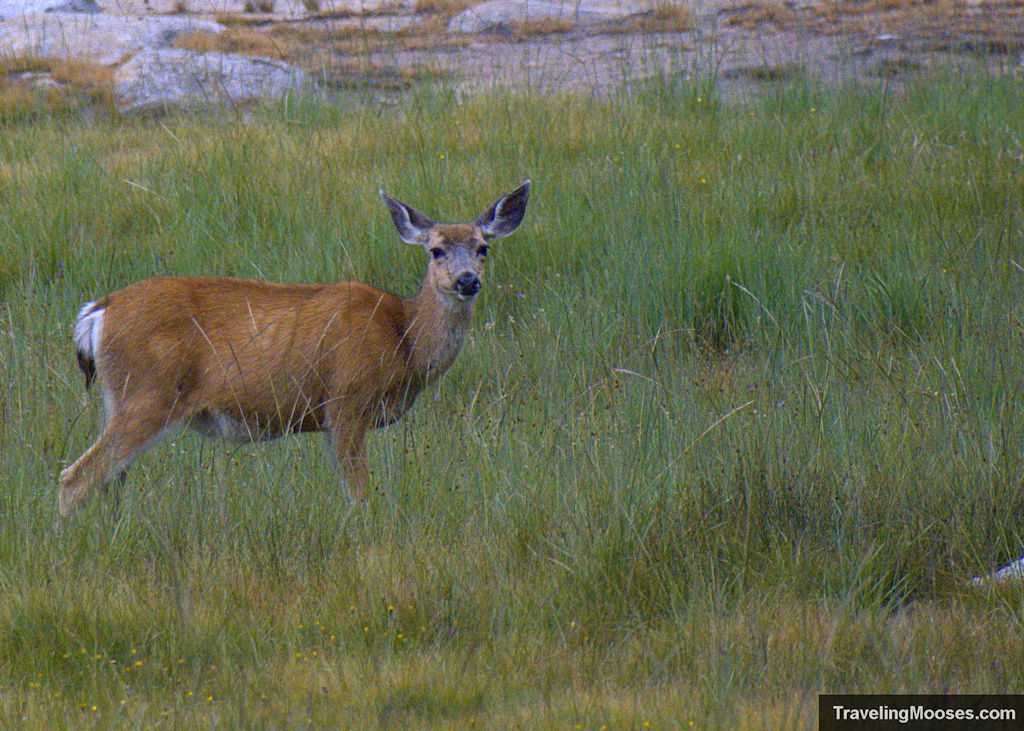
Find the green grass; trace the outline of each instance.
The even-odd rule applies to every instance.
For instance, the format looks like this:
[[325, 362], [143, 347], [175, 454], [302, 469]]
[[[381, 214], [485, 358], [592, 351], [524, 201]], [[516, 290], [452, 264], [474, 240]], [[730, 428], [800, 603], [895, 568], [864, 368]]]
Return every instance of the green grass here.
[[[1024, 589], [968, 592], [961, 581], [1024, 553], [1024, 400], [1022, 193], [1024, 90], [1013, 78], [941, 75], [898, 94], [853, 86], [827, 91], [801, 81], [743, 106], [722, 104], [708, 89], [664, 78], [609, 99], [499, 94], [460, 102], [442, 89], [417, 90], [387, 110], [355, 97], [338, 106], [288, 104], [241, 123], [186, 117], [150, 123], [43, 119], [3, 127], [0, 148], [0, 723], [35, 726], [470, 726], [584, 728], [813, 727], [818, 692], [1022, 692]], [[494, 250], [472, 337], [450, 373], [397, 425], [371, 437], [374, 494], [350, 512], [316, 437], [241, 447], [177, 434], [137, 462], [124, 485], [55, 533], [57, 471], [90, 443], [102, 419], [98, 396], [84, 397], [68, 331], [83, 301], [152, 274], [223, 274], [293, 281], [362, 280], [404, 294], [416, 289], [425, 256], [396, 239], [377, 187], [439, 218], [466, 220], [528, 176], [535, 185], [523, 228]]]

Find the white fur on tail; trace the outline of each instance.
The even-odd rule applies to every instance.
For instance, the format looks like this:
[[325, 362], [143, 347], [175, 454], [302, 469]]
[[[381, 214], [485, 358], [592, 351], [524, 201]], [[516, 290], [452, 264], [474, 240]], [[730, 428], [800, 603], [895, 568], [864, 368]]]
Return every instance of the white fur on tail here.
[[94, 309], [96, 302], [88, 302], [80, 311], [74, 330], [74, 342], [78, 353], [83, 357], [95, 361], [97, 356], [102, 333], [103, 321], [105, 309]]

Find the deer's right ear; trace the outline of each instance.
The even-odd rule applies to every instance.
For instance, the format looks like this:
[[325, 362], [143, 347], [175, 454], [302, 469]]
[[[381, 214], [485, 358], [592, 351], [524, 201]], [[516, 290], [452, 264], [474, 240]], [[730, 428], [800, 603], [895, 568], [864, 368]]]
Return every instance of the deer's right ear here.
[[425, 246], [429, 243], [429, 232], [435, 225], [433, 221], [419, 211], [386, 195], [382, 190], [380, 196], [388, 208], [395, 226], [402, 240], [409, 244]]

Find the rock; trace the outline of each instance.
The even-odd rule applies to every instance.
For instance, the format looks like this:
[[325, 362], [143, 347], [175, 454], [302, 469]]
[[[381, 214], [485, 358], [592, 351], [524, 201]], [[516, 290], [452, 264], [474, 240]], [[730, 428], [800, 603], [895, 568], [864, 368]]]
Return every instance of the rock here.
[[12, 17], [47, 12], [96, 13], [103, 11], [102, 7], [94, 0], [0, 0], [0, 20]]
[[51, 74], [44, 72], [24, 72], [12, 75], [13, 80], [21, 83], [30, 88], [40, 91], [48, 91], [62, 88], [62, 84], [54, 79]]
[[94, 0], [67, 0], [59, 4], [45, 8], [45, 12], [91, 13], [97, 13], [103, 10]]
[[969, 584], [977, 587], [984, 586], [988, 586], [1011, 582], [1018, 582], [1024, 579], [1024, 558], [1021, 558], [998, 570], [988, 575], [975, 577], [969, 580]]
[[339, 34], [346, 33], [357, 34], [369, 31], [375, 33], [395, 33], [414, 27], [421, 19], [412, 14], [402, 15], [358, 16], [347, 18], [332, 18], [317, 20], [305, 20], [302, 27], [313, 29], [318, 29]]
[[[114, 76], [114, 92], [123, 113], [158, 112], [175, 107], [207, 108], [245, 106], [263, 98], [274, 99], [297, 89], [313, 89], [312, 79], [306, 72], [284, 63], [254, 57], [219, 53], [200, 53], [170, 48], [182, 33], [198, 31], [216, 34], [225, 29], [219, 23], [178, 16], [135, 16], [54, 12], [10, 18], [0, 22], [0, 57], [23, 58], [71, 59], [99, 65], [117, 67]], [[91, 0], [69, 0], [80, 5]]]
[[586, 25], [619, 20], [650, 11], [655, 5], [651, 2], [639, 2], [635, 0], [585, 0], [581, 2], [561, 2], [557, 0], [490, 0], [457, 14], [449, 23], [447, 31], [461, 33], [478, 33], [503, 28], [513, 28], [526, 23], [547, 21], [568, 22], [575, 26]]
[[221, 32], [225, 28], [216, 22], [180, 17], [135, 17], [100, 14], [92, 15], [59, 12], [34, 14], [0, 21], [0, 57], [36, 57], [80, 60], [100, 65], [113, 65], [144, 49], [160, 49], [169, 47], [180, 34], [191, 31]]
[[58, 4], [61, 0], [0, 0], [0, 20], [10, 17], [44, 12], [48, 9]]
[[[412, 14], [416, 0], [117, 0], [116, 12], [126, 14], [150, 13], [155, 14], [166, 14], [184, 11], [190, 14], [204, 15], [237, 14], [252, 19], [280, 20], [305, 18], [319, 14], [332, 17], [350, 17], [367, 18], [384, 14]], [[112, 5], [114, 0], [99, 0]], [[61, 0], [47, 0], [52, 4]], [[257, 12], [253, 13], [250, 8], [256, 8]], [[258, 10], [260, 6], [269, 10]]]
[[314, 85], [308, 73], [286, 63], [259, 58], [217, 52], [197, 53], [180, 50], [148, 50], [139, 53], [119, 68], [115, 75], [115, 91], [122, 113], [134, 114], [162, 113], [171, 108], [234, 108], [251, 105], [261, 100], [277, 99], [291, 93], [313, 92]]

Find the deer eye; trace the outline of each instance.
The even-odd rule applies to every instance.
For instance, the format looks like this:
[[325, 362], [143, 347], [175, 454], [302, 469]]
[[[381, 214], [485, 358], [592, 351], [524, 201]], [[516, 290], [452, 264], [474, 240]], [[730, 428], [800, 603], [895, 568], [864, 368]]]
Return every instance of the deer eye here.
[[485, 245], [481, 245], [477, 250], [477, 256], [483, 258], [487, 256], [489, 248]]
[[433, 260], [438, 260], [443, 259], [445, 255], [445, 250], [440, 247], [435, 247], [428, 250]]

